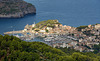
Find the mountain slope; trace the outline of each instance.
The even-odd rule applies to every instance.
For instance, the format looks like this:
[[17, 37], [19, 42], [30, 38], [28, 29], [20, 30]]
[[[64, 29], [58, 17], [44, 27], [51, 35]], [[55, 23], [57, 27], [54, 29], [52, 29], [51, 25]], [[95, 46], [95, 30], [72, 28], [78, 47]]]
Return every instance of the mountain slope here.
[[32, 13], [36, 13], [36, 9], [35, 6], [22, 0], [0, 0], [0, 17], [3, 18], [13, 18], [11, 17], [15, 18], [22, 17], [27, 14]]

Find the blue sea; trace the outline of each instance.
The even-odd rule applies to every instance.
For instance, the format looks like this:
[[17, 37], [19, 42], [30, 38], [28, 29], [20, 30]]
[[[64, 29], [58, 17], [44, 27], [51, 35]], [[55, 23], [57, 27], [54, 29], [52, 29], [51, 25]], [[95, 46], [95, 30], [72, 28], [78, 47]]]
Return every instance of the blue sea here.
[[30, 25], [35, 22], [37, 23], [44, 20], [54, 19], [58, 19], [60, 23], [64, 24], [62, 25], [67, 25], [75, 27], [77, 27], [81, 25], [86, 25], [100, 23], [100, 0], [24, 0], [27, 2], [34, 4], [36, 8], [37, 12], [36, 16], [35, 14], [30, 14], [25, 16], [25, 17], [17, 19], [0, 19], [0, 34], [4, 34], [2, 33], [5, 32], [15, 30], [21, 30], [25, 28], [23, 27], [27, 24], [31, 24]]

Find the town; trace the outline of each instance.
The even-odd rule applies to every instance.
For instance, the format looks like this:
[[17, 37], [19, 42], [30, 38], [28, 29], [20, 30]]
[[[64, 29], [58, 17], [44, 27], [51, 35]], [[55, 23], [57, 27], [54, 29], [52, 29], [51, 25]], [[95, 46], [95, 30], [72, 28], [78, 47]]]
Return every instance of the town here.
[[55, 48], [56, 47], [61, 48], [59, 47], [66, 48], [64, 47], [71, 48], [72, 48], [81, 52], [87, 52], [91, 51], [92, 52], [94, 51], [93, 48], [94, 45], [98, 45], [100, 42], [100, 37], [99, 39], [100, 35], [100, 24], [88, 25], [87, 26], [73, 27], [65, 25], [62, 25], [62, 24], [57, 21], [59, 20], [49, 20], [45, 21], [42, 21], [36, 24], [35, 23], [31, 25], [29, 25], [27, 24], [24, 29], [25, 30], [18, 31], [14, 31], [3, 33], [6, 34], [14, 34], [21, 33], [24, 35], [22, 36], [14, 35], [17, 37], [23, 40], [31, 40], [35, 38], [36, 37], [41, 37], [45, 40], [40, 42], [43, 42]]

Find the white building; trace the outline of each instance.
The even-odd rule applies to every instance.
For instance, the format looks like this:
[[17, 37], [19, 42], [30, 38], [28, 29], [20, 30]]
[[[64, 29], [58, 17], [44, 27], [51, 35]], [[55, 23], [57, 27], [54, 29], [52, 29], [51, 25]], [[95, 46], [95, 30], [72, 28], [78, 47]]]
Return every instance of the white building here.
[[47, 30], [52, 30], [52, 28], [51, 27], [47, 27]]
[[99, 29], [100, 28], [100, 24], [98, 24], [94, 26], [96, 27], [94, 28]]
[[33, 25], [32, 23], [32, 27], [35, 27], [35, 21]]
[[45, 30], [40, 30], [39, 32], [43, 33], [47, 32]]

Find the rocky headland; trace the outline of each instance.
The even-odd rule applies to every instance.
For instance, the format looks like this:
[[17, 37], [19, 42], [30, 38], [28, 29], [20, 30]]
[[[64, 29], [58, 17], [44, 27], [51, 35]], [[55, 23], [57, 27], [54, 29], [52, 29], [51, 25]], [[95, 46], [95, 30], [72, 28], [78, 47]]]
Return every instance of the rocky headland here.
[[24, 15], [34, 13], [35, 14], [36, 13], [36, 9], [35, 6], [22, 0], [0, 0], [0, 18], [17, 18], [24, 17]]

